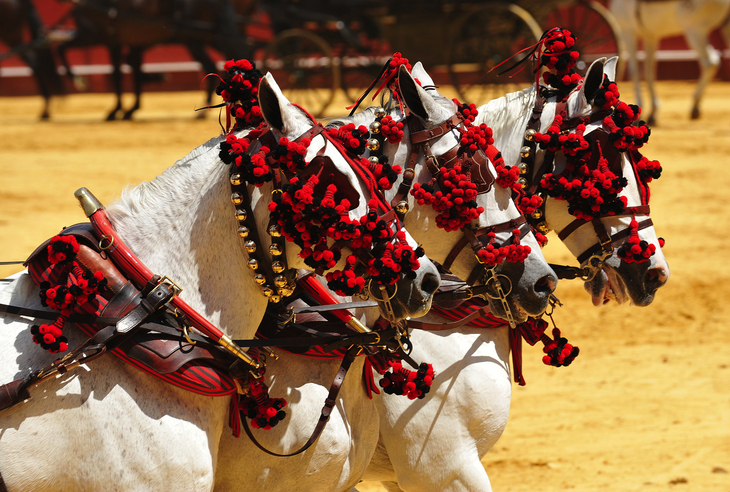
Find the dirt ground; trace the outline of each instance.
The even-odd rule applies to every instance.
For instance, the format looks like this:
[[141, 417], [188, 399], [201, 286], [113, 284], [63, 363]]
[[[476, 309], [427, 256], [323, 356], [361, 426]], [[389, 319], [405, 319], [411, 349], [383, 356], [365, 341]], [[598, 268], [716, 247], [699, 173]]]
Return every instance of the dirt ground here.
[[[676, 82], [659, 84], [663, 110], [644, 154], [663, 162], [663, 177], [652, 184], [652, 215], [658, 234], [667, 240], [664, 251], [671, 268], [671, 279], [651, 306], [644, 308], [611, 305], [595, 309], [579, 283], [562, 281], [557, 293], [565, 305], [554, 317], [565, 335], [582, 349], [579, 357], [568, 369], [542, 366], [539, 348], [524, 348], [526, 387], [514, 387], [511, 417], [504, 435], [483, 461], [496, 491], [658, 491], [662, 490], [730, 492], [730, 335], [729, 270], [723, 261], [730, 261], [730, 209], [726, 202], [730, 189], [730, 84], [711, 84], [703, 104], [703, 118], [697, 122], [688, 120], [693, 84]], [[72, 192], [85, 185], [105, 203], [113, 201], [124, 187], [151, 178], [219, 131], [216, 112], [203, 121], [194, 119], [193, 109], [202, 105], [202, 95], [196, 92], [146, 94], [135, 122], [101, 122], [112, 103], [112, 95], [78, 95], [54, 102], [52, 122], [39, 123], [40, 98], [0, 98], [0, 261], [22, 260], [41, 242], [67, 225], [85, 220]], [[554, 236], [544, 253], [552, 262], [570, 262], [570, 257]], [[0, 266], [0, 277], [19, 271], [20, 266]], [[362, 484], [362, 490], [382, 490], [375, 484]], [[624, 100], [633, 101], [624, 82]], [[342, 115], [344, 105], [342, 101], [334, 111]]]

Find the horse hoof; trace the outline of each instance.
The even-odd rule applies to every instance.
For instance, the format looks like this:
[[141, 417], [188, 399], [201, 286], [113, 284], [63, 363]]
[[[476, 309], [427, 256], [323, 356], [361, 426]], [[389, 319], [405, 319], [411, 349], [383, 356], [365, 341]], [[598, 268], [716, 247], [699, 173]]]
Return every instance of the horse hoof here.
[[132, 120], [133, 111], [129, 111], [125, 113], [123, 117], [123, 120], [128, 121]]
[[115, 110], [108, 114], [107, 118], [106, 116], [106, 121], [115, 121], [116, 119], [116, 115], [117, 111]]
[[651, 114], [648, 119], [647, 121], [647, 125], [650, 126], [656, 126], [656, 119], [654, 115], [655, 114]]
[[695, 107], [692, 110], [691, 115], [691, 119], [695, 120], [700, 118], [700, 112], [699, 108]]
[[49, 121], [50, 117], [49, 113], [46, 111], [45, 111], [41, 114], [40, 119], [42, 121]]

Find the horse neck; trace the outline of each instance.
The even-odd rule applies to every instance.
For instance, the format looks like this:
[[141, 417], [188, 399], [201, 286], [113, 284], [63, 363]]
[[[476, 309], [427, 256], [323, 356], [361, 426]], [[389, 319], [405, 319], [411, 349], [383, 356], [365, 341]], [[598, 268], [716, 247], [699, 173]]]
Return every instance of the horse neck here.
[[109, 217], [120, 237], [153, 273], [168, 276], [183, 288], [181, 299], [233, 338], [250, 338], [254, 335], [267, 304], [246, 265], [246, 256], [236, 231], [237, 226], [233, 206], [229, 198], [228, 168], [218, 158], [220, 137], [211, 140], [193, 151], [153, 180], [125, 190], [120, 200], [109, 207]]

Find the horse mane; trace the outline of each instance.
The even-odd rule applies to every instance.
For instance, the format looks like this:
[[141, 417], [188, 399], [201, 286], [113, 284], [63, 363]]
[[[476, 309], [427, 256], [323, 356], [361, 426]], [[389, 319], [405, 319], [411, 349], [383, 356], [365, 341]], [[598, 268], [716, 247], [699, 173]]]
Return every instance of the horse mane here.
[[156, 213], [156, 211], [165, 210], [172, 206], [179, 207], [181, 197], [194, 197], [200, 194], [201, 183], [211, 164], [225, 168], [218, 158], [218, 146], [223, 136], [217, 136], [196, 148], [183, 158], [177, 161], [173, 166], [169, 167], [151, 181], [129, 186], [124, 189], [119, 200], [109, 205], [107, 211], [114, 220], [119, 220], [140, 214]]

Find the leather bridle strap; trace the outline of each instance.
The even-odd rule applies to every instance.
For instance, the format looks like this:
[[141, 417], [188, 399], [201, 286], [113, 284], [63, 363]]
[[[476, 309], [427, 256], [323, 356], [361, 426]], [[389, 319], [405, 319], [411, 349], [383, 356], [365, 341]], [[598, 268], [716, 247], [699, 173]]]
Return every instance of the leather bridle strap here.
[[[526, 223], [526, 218], [522, 214], [520, 217], [501, 224], [484, 228], [474, 231], [465, 227], [463, 230], [464, 234], [460, 240], [453, 246], [442, 265], [445, 270], [449, 271], [455, 260], [467, 244], [471, 244], [472, 248], [475, 252], [482, 248], [484, 245], [479, 238], [491, 232], [496, 234], [507, 231], [511, 231], [516, 228], [519, 228], [521, 232], [521, 237], [523, 237], [529, 232], [529, 228], [523, 228], [522, 225]], [[472, 234], [467, 235], [467, 231]]]
[[325, 427], [336, 403], [338, 394], [343, 383], [346, 375], [352, 363], [360, 351], [360, 347], [353, 345], [348, 350], [343, 358], [339, 369], [330, 387], [329, 393], [326, 399], [316, 426], [306, 443], [300, 448], [292, 453], [284, 454], [280, 454], [266, 449], [254, 436], [245, 417], [241, 418], [243, 427], [246, 433], [253, 443], [262, 451], [270, 455], [278, 457], [291, 457], [302, 453], [308, 449], [318, 439]]
[[[590, 258], [594, 254], [601, 250], [604, 246], [600, 243], [598, 243], [577, 257], [577, 261], [581, 264]], [[631, 232], [631, 228], [628, 227], [607, 238], [607, 244], [612, 244], [612, 243], [625, 238], [629, 236]], [[651, 218], [649, 218], [638, 223], [638, 230], [642, 230], [653, 225]]]

